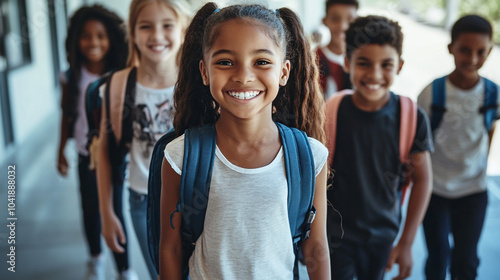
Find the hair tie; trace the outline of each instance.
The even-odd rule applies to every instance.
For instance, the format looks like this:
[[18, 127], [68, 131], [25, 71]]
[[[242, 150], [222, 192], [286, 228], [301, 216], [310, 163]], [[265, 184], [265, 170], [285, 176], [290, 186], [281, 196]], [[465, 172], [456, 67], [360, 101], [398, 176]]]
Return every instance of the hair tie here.
[[218, 12], [219, 11], [221, 10], [218, 8], [216, 8], [213, 12], [212, 14], [214, 14]]

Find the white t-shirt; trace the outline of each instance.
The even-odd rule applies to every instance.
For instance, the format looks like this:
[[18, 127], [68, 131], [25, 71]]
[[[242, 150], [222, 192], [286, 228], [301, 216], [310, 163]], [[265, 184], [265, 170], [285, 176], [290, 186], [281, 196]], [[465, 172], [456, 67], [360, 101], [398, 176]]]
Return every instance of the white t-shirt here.
[[130, 152], [129, 176], [130, 188], [139, 193], [143, 194], [147, 194], [148, 190], [147, 181], [148, 183], [149, 168], [154, 146], [158, 139], [172, 127], [172, 123], [174, 111], [173, 99], [174, 87], [162, 89], [152, 89], [144, 86], [137, 82], [136, 87], [135, 105], [137, 114], [133, 117], [133, 135]]
[[[343, 54], [337, 54], [331, 51], [328, 47], [324, 46], [325, 47], [321, 47], [322, 52], [330, 63], [334, 63], [344, 67], [345, 61], [345, 55]], [[327, 78], [327, 89], [325, 93], [324, 92], [325, 98], [325, 100], [332, 96], [339, 91], [339, 90], [335, 81], [332, 75], [328, 75]]]
[[[197, 241], [194, 252], [189, 261], [190, 275], [191, 280], [206, 279], [293, 279], [294, 255], [287, 211], [287, 184], [284, 157], [282, 148], [271, 163], [263, 167], [251, 169], [242, 168], [230, 163], [217, 147], [212, 174], [209, 197], [203, 233]], [[165, 151], [165, 157], [176, 172], [181, 175], [184, 149], [184, 134], [167, 145]], [[328, 151], [319, 141], [309, 137], [310, 144], [315, 162], [316, 175], [320, 172], [326, 162]]]
[[[87, 157], [89, 153], [86, 147], [87, 143], [88, 127], [88, 121], [87, 121], [85, 105], [86, 99], [86, 92], [88, 85], [96, 80], [101, 76], [89, 72], [86, 68], [82, 66], [81, 69], [81, 76], [78, 85], [79, 92], [78, 94], [77, 113], [77, 117], [74, 124], [73, 136], [75, 140], [76, 146], [79, 154]], [[65, 71], [60, 74], [60, 79], [61, 83], [67, 84], [68, 83]]]
[[[446, 99], [445, 103], [446, 111], [439, 126], [434, 132], [434, 141], [435, 151], [431, 156], [433, 172], [433, 193], [451, 199], [465, 196], [486, 190], [486, 173], [488, 150], [488, 136], [484, 122], [484, 115], [479, 113], [479, 108], [484, 105], [484, 91], [485, 83], [483, 79], [470, 90], [459, 89], [446, 78]], [[431, 113], [432, 93], [432, 82], [422, 92], [418, 98], [418, 105], [422, 107], [430, 117]]]

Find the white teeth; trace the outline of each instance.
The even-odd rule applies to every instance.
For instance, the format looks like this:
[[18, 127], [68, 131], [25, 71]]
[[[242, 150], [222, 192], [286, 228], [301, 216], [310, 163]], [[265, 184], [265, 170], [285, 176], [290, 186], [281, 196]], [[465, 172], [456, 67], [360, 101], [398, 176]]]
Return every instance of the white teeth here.
[[379, 84], [366, 84], [366, 87], [371, 90], [377, 90], [381, 88], [381, 85]]
[[165, 45], [157, 45], [155, 46], [151, 46], [152, 49], [156, 51], [161, 51], [165, 49]]
[[256, 96], [260, 93], [260, 91], [256, 91], [240, 92], [233, 92], [229, 91], [228, 94], [238, 99], [242, 100], [254, 98]]

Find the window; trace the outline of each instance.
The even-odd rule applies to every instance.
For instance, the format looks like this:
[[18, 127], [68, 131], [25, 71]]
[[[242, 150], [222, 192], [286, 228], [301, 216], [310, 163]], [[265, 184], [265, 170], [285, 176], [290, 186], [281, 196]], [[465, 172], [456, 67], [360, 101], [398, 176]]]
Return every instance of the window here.
[[4, 18], [5, 27], [4, 25], [5, 38], [4, 36], [8, 71], [27, 64], [31, 62], [31, 54], [29, 40], [28, 20], [26, 10], [26, 0], [1, 0], [1, 7]]

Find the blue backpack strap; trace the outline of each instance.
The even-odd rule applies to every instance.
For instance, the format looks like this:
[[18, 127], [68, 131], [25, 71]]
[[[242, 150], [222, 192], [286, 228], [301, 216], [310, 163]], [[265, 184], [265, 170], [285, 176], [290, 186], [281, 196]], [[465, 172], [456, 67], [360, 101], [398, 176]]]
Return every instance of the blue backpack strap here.
[[485, 84], [485, 89], [484, 104], [481, 108], [479, 112], [484, 114], [484, 120], [487, 131], [490, 131], [492, 125], [494, 120], [499, 116], [497, 116], [498, 98], [498, 88], [496, 84], [488, 79], [484, 78]]
[[296, 257], [294, 268], [294, 279], [298, 279], [298, 261], [301, 255], [301, 242], [309, 237], [310, 228], [316, 212], [313, 205], [315, 186], [315, 165], [314, 160], [307, 135], [303, 132], [297, 129], [288, 127], [280, 123], [276, 123], [280, 133], [283, 147], [288, 187], [288, 218], [294, 246], [294, 252]]
[[445, 103], [446, 105], [446, 79], [447, 75], [442, 77], [434, 80], [432, 84], [432, 92], [431, 115], [431, 119], [430, 117], [431, 125], [431, 130], [433, 131], [439, 127], [441, 121], [446, 110]]
[[206, 205], [208, 201], [208, 195], [209, 191], [216, 146], [216, 135], [215, 124], [205, 126], [186, 130], [185, 134], [185, 138], [183, 166], [181, 179], [180, 202], [180, 206], [182, 210], [183, 228], [191, 228], [193, 233], [194, 241], [198, 238], [203, 228]]
[[176, 210], [182, 213], [182, 224], [181, 231], [183, 246], [183, 279], [186, 279], [188, 275], [188, 264], [189, 258], [192, 254], [196, 242], [203, 230], [211, 179], [216, 146], [216, 135], [215, 124], [211, 124], [197, 128], [192, 128], [185, 131], [183, 164], [180, 187], [180, 200]]
[[167, 144], [177, 137], [173, 129], [171, 129], [156, 142], [152, 154], [149, 171], [147, 205], [147, 238], [149, 254], [158, 274], [159, 272], [159, 248], [160, 236], [161, 220], [160, 218], [161, 214], [160, 210], [161, 200], [161, 176], [162, 164], [164, 156], [164, 151]]

